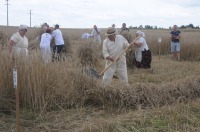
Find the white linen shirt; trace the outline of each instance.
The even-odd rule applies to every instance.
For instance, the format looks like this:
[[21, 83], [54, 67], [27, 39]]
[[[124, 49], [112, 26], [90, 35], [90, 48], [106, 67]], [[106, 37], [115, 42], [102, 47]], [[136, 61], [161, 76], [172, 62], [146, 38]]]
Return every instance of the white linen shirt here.
[[15, 45], [13, 47], [14, 52], [17, 53], [25, 53], [27, 56], [28, 52], [28, 40], [26, 36], [22, 37], [18, 32], [16, 33], [14, 33], [11, 37], [11, 41], [12, 39], [15, 43]]
[[[117, 57], [126, 49], [126, 47], [130, 46], [129, 45], [128, 41], [122, 36], [120, 35], [116, 35], [115, 41], [110, 41], [109, 38], [106, 38], [103, 42], [103, 55], [105, 59], [109, 56], [116, 58]], [[119, 59], [119, 60], [124, 61], [126, 61], [125, 54], [125, 52]]]
[[52, 33], [53, 38], [54, 36], [55, 41], [55, 45], [64, 45], [64, 41], [61, 31], [58, 29], [54, 30]]

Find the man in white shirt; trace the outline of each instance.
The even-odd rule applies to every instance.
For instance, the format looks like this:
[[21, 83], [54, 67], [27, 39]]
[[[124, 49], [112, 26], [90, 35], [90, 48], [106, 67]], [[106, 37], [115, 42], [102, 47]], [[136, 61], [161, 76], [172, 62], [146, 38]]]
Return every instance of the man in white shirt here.
[[53, 37], [55, 42], [55, 46], [53, 47], [54, 57], [56, 52], [60, 57], [60, 54], [64, 46], [64, 40], [62, 34], [62, 33], [59, 28], [59, 26], [57, 23], [55, 26], [55, 29], [52, 33], [52, 37]]
[[[116, 29], [112, 27], [108, 28], [106, 33], [107, 37], [103, 42], [103, 55], [106, 60], [106, 66], [112, 62], [128, 47], [128, 48], [132, 48], [134, 44], [129, 45], [128, 41], [122, 36], [120, 35], [116, 35]], [[103, 80], [103, 84], [107, 85], [111, 84], [114, 73], [118, 74], [118, 76], [121, 81], [122, 82], [128, 84], [127, 68], [126, 61], [125, 53], [117, 59], [116, 63], [115, 63], [104, 73]]]
[[96, 25], [94, 25], [92, 32], [90, 36], [91, 37], [95, 38], [93, 40], [93, 42], [95, 42], [102, 44], [101, 43], [100, 31], [99, 27], [98, 29]]

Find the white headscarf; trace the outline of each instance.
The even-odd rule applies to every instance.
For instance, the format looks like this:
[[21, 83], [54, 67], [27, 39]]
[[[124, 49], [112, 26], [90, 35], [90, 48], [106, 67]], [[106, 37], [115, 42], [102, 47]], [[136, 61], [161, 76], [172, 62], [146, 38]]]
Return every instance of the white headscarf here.
[[137, 31], [136, 34], [140, 35], [144, 38], [145, 37], [145, 33], [141, 31]]
[[23, 30], [24, 29], [28, 30], [28, 26], [26, 25], [20, 25], [19, 28], [19, 30]]

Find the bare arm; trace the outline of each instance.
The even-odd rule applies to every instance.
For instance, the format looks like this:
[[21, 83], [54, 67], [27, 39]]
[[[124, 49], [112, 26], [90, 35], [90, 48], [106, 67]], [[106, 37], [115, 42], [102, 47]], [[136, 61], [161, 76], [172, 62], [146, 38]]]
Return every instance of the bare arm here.
[[180, 39], [181, 35], [180, 33], [177, 37], [176, 35], [176, 39]]
[[144, 44], [140, 42], [131, 42], [129, 48], [132, 48], [133, 46], [140, 47]]
[[12, 48], [15, 43], [13, 40], [9, 40], [8, 45], [8, 50], [10, 54], [12, 52]]
[[[143, 43], [139, 42], [136, 43], [136, 42], [141, 37], [141, 35], [137, 36], [137, 38], [135, 38], [135, 40], [134, 40], [130, 43], [129, 47], [128, 47], [129, 49], [132, 48], [133, 46], [139, 46], [139, 47], [143, 45]], [[141, 45], [139, 46], [139, 45]]]
[[135, 44], [134, 42], [135, 46], [140, 47], [144, 44], [140, 42], [135, 42]]

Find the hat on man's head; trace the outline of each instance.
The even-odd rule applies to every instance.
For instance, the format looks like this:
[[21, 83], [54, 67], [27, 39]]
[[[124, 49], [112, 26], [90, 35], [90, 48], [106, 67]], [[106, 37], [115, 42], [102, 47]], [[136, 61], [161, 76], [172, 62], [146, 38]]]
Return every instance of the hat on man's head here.
[[109, 36], [115, 34], [116, 34], [116, 29], [112, 27], [109, 27], [106, 32], [105, 35]]
[[28, 26], [26, 25], [20, 25], [19, 28], [19, 30], [24, 30], [24, 29], [28, 30]]

